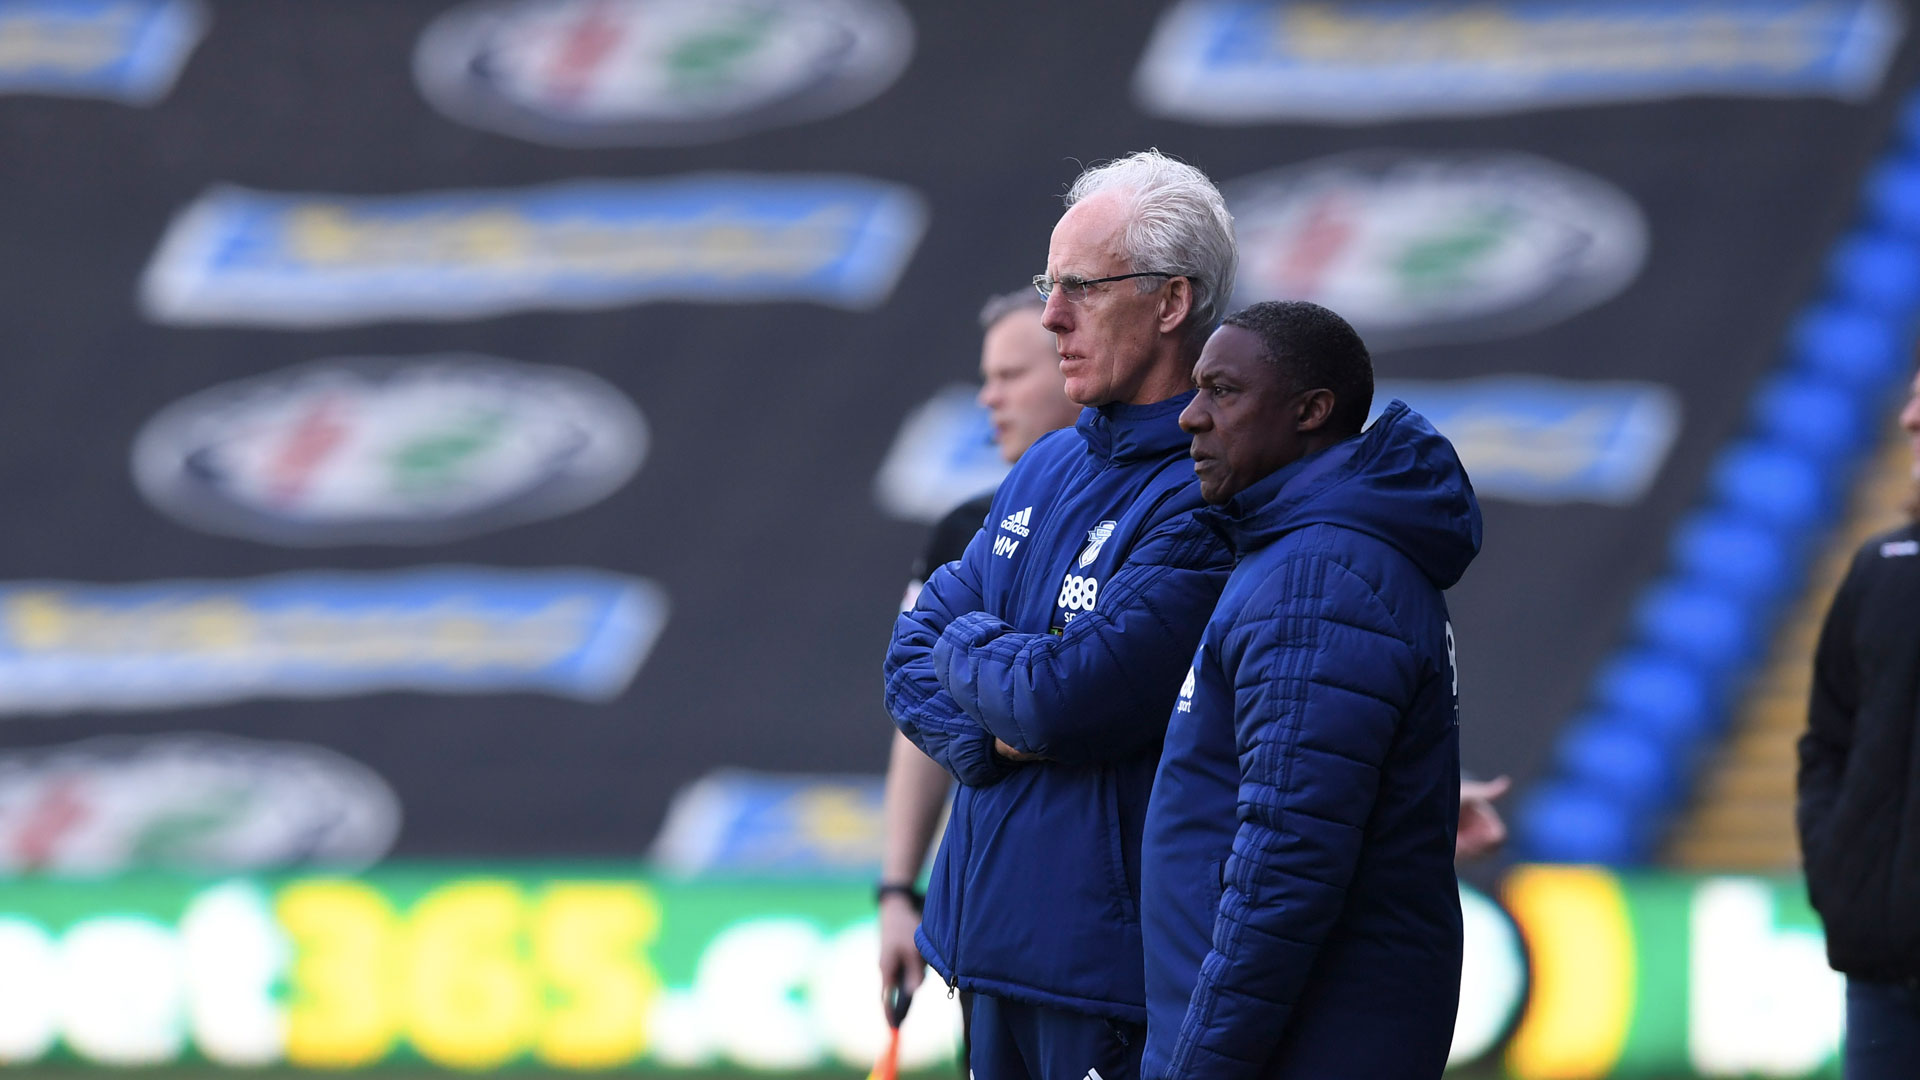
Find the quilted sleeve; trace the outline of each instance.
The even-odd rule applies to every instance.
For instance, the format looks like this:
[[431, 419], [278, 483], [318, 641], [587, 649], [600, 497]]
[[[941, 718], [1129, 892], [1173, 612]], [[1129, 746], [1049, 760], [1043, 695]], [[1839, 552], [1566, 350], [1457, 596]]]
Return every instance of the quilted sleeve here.
[[913, 608], [897, 617], [883, 666], [884, 703], [898, 730], [961, 783], [977, 787], [989, 785], [1005, 777], [1013, 766], [993, 752], [993, 737], [975, 719], [966, 714], [940, 684], [934, 672], [933, 649], [943, 630], [957, 619], [981, 608], [979, 561], [990, 556], [984, 530], [976, 534], [962, 558], [935, 571], [919, 593]]
[[1061, 633], [1019, 633], [991, 614], [977, 611], [954, 618], [933, 645], [934, 671], [940, 685], [970, 718], [1017, 750], [1072, 764], [1124, 759], [1150, 750], [1163, 737], [1177, 688], [1231, 567], [1231, 554], [1219, 536], [1187, 511], [1171, 515], [1143, 535], [1099, 593], [1098, 607], [1069, 623]]
[[1422, 666], [1372, 587], [1323, 551], [1308, 550], [1278, 566], [1223, 640], [1222, 663], [1233, 679], [1236, 748], [1241, 772], [1237, 812], [1239, 824], [1227, 862], [1210, 947], [1170, 1056], [1168, 1077], [1255, 1078], [1278, 1045], [1320, 948], [1342, 910], [1390, 746], [1425, 677]]

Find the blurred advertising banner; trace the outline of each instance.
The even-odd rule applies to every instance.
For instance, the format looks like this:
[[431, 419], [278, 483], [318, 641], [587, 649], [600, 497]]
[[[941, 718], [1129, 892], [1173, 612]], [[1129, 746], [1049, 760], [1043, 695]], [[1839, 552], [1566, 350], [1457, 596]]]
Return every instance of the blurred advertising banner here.
[[[524, 1064], [570, 1069], [742, 1067], [781, 1072], [867, 1068], [884, 1040], [870, 890], [863, 886], [679, 881], [633, 875], [624, 867], [501, 865], [464, 869], [395, 865], [358, 877], [286, 876], [214, 880], [146, 875], [100, 881], [20, 880], [0, 890], [0, 1063], [65, 1060], [104, 1065], [208, 1064], [247, 1067], [279, 1062], [319, 1070], [404, 1062], [468, 1070]], [[903, 1029], [903, 1065], [921, 1067], [953, 1059], [959, 1036], [958, 1004], [931, 978]]]
[[1503, 1053], [1508, 1072], [1520, 1080], [1580, 1080], [1605, 1077], [1839, 1077], [1838, 1051], [1844, 1022], [1844, 981], [1826, 963], [1822, 930], [1800, 879], [1623, 875], [1600, 867], [1522, 866], [1507, 876], [1500, 894], [1526, 940], [1531, 981], [1520, 1023]]
[[959, 504], [995, 488], [1010, 470], [994, 443], [991, 420], [986, 409], [977, 402], [977, 387], [957, 383], [940, 389], [933, 397], [915, 407], [903, 420], [872, 485], [876, 502], [890, 517], [927, 524], [936, 522]]
[[[864, 883], [665, 877], [611, 864], [506, 863], [463, 867], [401, 863], [353, 876], [291, 874], [199, 879], [149, 874], [91, 881], [27, 878], [0, 885], [0, 1060], [11, 1063], [286, 1065], [317, 1070], [400, 1063], [468, 1070], [523, 1065], [584, 1070], [639, 1067], [653, 1071], [729, 1067], [775, 1072], [865, 1069], [882, 1046], [872, 895]], [[1467, 955], [1452, 1065], [1497, 1061], [1517, 1080], [1647, 1077], [1834, 1077], [1842, 1011], [1841, 979], [1826, 968], [1819, 929], [1797, 880], [1623, 876], [1591, 867], [1517, 867], [1494, 899], [1463, 888]], [[959, 1044], [957, 1007], [931, 975], [904, 1028], [903, 1065], [924, 1069], [952, 1060]]]
[[1315, 0], [1181, 0], [1164, 13], [1135, 75], [1134, 94], [1143, 109], [1162, 116], [1213, 124], [1303, 121], [1362, 123], [1421, 117], [1479, 115], [1558, 106], [1638, 101], [1692, 95], [1869, 97], [1876, 89], [1905, 28], [1904, 11], [1889, 0], [1368, 0], [1354, 4]]
[[540, 308], [595, 309], [653, 300], [750, 301], [809, 300], [860, 311], [886, 300], [925, 228], [925, 211], [919, 196], [901, 185], [850, 177], [713, 174], [643, 181], [574, 181], [518, 191], [452, 191], [381, 197], [267, 193], [226, 185], [213, 187], [174, 217], [143, 276], [139, 294], [147, 315], [163, 323], [316, 327], [401, 319], [455, 320]]
[[431, 544], [557, 516], [591, 505], [623, 486], [645, 458], [648, 428], [631, 402], [605, 381], [575, 369], [523, 364], [482, 356], [448, 354], [406, 358], [337, 358], [216, 386], [170, 404], [143, 427], [133, 443], [132, 466], [139, 489], [158, 510], [204, 530], [297, 547], [362, 543]]
[[757, 130], [823, 118], [860, 105], [886, 89], [904, 71], [913, 49], [913, 22], [893, 0], [793, 0], [777, 5], [741, 0], [476, 0], [439, 15], [422, 34], [415, 51], [414, 72], [421, 94], [452, 118], [529, 140], [558, 146], [665, 145], [713, 142]]
[[879, 876], [883, 852], [884, 777], [853, 775], [827, 777], [724, 769], [711, 772], [676, 792], [650, 854], [654, 866], [679, 875], [721, 873], [772, 876], [838, 876], [872, 878]]
[[210, 18], [206, 5], [198, 0], [0, 0], [0, 93], [109, 98], [126, 104], [150, 106], [165, 98], [194, 49], [205, 34]]
[[489, 693], [526, 689], [592, 701], [619, 695], [649, 652], [666, 619], [665, 594], [645, 580], [589, 570], [492, 570], [469, 567], [430, 567], [385, 573], [299, 572], [240, 582], [170, 581], [125, 585], [36, 582], [0, 583], [0, 714], [100, 710], [143, 710], [267, 697], [335, 697], [398, 690], [445, 693]]
[[1321, 158], [1231, 181], [1223, 190], [1235, 215], [1241, 258], [1234, 305], [1281, 299], [1309, 300], [1334, 309], [1352, 322], [1374, 352], [1445, 342], [1502, 339], [1553, 324], [1612, 299], [1640, 275], [1649, 245], [1648, 227], [1637, 202], [1616, 186], [1594, 175], [1527, 154], [1371, 150]]
[[[1641, 500], [1658, 477], [1682, 428], [1681, 398], [1669, 387], [1655, 382], [1566, 379], [1535, 375], [1505, 375], [1453, 380], [1382, 378], [1375, 385], [1373, 416], [1397, 397], [1419, 411], [1455, 444], [1479, 497], [1546, 506], [1578, 502], [1625, 507]], [[969, 387], [945, 388], [906, 416], [874, 481], [874, 499], [891, 517], [929, 523], [968, 498], [992, 489], [1006, 471], [990, 440], [989, 418]]]
[[389, 852], [401, 826], [400, 800], [384, 778], [361, 762], [320, 745], [282, 740], [262, 740], [205, 732], [172, 732], [163, 734], [102, 736], [53, 747], [0, 751], [0, 875], [37, 872], [100, 874], [138, 868], [190, 868], [204, 872], [279, 869], [298, 866], [353, 870], [376, 862]]
[[1566, 380], [1535, 376], [1499, 376], [1455, 381], [1382, 379], [1375, 387], [1375, 415], [1392, 399], [1403, 399], [1433, 423], [1456, 447], [1477, 495], [1533, 504], [1555, 504], [1579, 501], [1627, 506], [1641, 499], [1658, 474], [1681, 428], [1681, 406], [1678, 395], [1660, 383]]

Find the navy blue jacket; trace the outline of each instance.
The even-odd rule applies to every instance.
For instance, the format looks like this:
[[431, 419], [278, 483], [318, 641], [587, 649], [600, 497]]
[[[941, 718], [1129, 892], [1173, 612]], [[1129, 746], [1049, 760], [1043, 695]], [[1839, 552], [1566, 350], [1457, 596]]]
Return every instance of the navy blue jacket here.
[[[1029, 449], [997, 491], [989, 517], [961, 560], [936, 571], [895, 628], [885, 665], [886, 705], [901, 731], [960, 782], [932, 875], [918, 943], [928, 962], [951, 984], [991, 995], [1139, 1024], [1146, 1022], [1139, 912], [1140, 832], [1160, 745], [1184, 669], [1229, 571], [1232, 558], [1221, 535], [1197, 519], [1204, 507], [1177, 418], [1191, 393], [1158, 404], [1084, 410], [1074, 430], [1052, 433]], [[1017, 765], [993, 752], [994, 738], [1047, 760]]]
[[1239, 560], [1210, 620], [1169, 725], [1144, 834], [1143, 908], [1150, 1023], [1142, 1075], [1150, 1079], [1271, 1077], [1430, 1080], [1442, 1075], [1454, 1027], [1462, 958], [1461, 918], [1453, 858], [1460, 781], [1453, 635], [1442, 591], [1457, 581], [1480, 547], [1480, 510], [1453, 447], [1417, 414], [1395, 401], [1368, 431], [1260, 480], [1208, 517], [1231, 541]]

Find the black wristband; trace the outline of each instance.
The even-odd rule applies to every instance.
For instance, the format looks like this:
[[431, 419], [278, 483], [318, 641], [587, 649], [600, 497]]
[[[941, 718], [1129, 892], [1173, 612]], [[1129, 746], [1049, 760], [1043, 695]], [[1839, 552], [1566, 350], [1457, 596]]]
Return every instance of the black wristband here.
[[925, 896], [912, 883], [894, 882], [881, 882], [875, 889], [876, 904], [890, 894], [896, 894], [906, 897], [916, 910], [923, 910]]

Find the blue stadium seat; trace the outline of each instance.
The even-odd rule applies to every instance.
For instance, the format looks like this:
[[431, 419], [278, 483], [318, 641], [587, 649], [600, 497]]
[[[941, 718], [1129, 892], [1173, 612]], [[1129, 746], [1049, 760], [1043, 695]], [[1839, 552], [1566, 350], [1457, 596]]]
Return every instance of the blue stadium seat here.
[[1796, 322], [1790, 337], [1792, 350], [1800, 365], [1818, 377], [1835, 380], [1854, 391], [1873, 391], [1904, 371], [1907, 360], [1900, 325], [1895, 321], [1858, 306], [1826, 304], [1811, 309]]
[[1854, 232], [1837, 247], [1829, 263], [1829, 272], [1833, 287], [1843, 302], [1903, 324], [1920, 305], [1920, 237], [1875, 230]]
[[1603, 666], [1596, 680], [1596, 699], [1601, 707], [1620, 716], [1678, 754], [1690, 752], [1719, 725], [1713, 686], [1705, 671], [1667, 654], [1644, 650], [1618, 657]]
[[1754, 515], [1777, 530], [1789, 530], [1796, 535], [1813, 526], [1825, 524], [1829, 509], [1829, 484], [1825, 473], [1814, 460], [1778, 442], [1745, 440], [1723, 451], [1714, 465], [1710, 484], [1712, 490], [1727, 507]]
[[1672, 560], [1678, 572], [1714, 584], [1764, 604], [1778, 600], [1794, 575], [1799, 559], [1798, 552], [1774, 530], [1755, 517], [1724, 510], [1709, 510], [1692, 513], [1677, 526], [1672, 547]]
[[1796, 447], [1825, 462], [1857, 452], [1875, 428], [1863, 421], [1859, 396], [1832, 382], [1801, 371], [1769, 377], [1759, 388], [1753, 402], [1753, 417], [1756, 431], [1764, 437]]
[[1717, 675], [1727, 675], [1752, 659], [1760, 636], [1754, 622], [1763, 613], [1764, 605], [1743, 602], [1735, 595], [1698, 580], [1670, 579], [1645, 590], [1635, 608], [1634, 625], [1642, 640], [1658, 649], [1693, 662]]
[[1920, 159], [1909, 156], [1895, 159], [1873, 168], [1866, 185], [1866, 206], [1869, 216], [1894, 231], [1911, 237], [1920, 237]]
[[1575, 722], [1561, 737], [1557, 749], [1558, 775], [1619, 796], [1637, 814], [1659, 814], [1677, 805], [1688, 768], [1683, 760], [1624, 718], [1598, 713]]
[[1516, 821], [1516, 849], [1521, 858], [1546, 862], [1632, 865], [1644, 862], [1650, 852], [1651, 829], [1648, 819], [1631, 811], [1622, 801], [1605, 792], [1583, 784], [1553, 783], [1538, 787], [1521, 801]]

